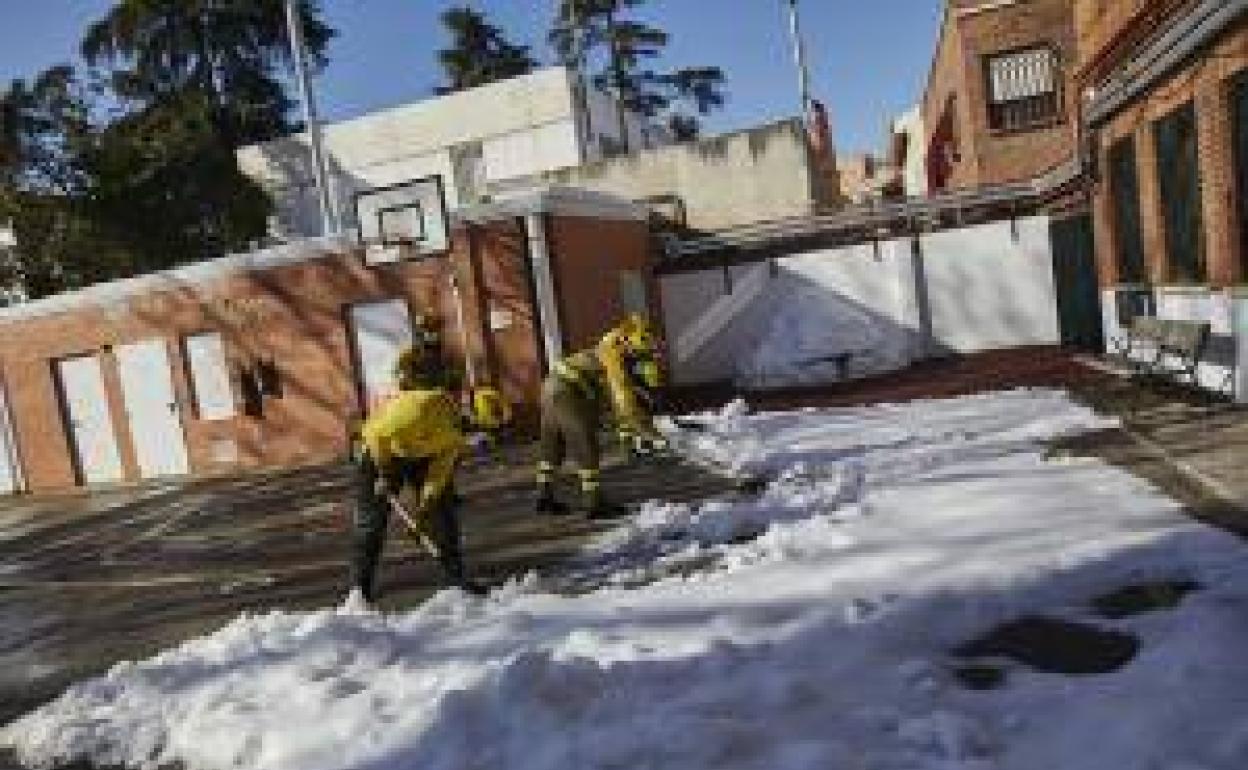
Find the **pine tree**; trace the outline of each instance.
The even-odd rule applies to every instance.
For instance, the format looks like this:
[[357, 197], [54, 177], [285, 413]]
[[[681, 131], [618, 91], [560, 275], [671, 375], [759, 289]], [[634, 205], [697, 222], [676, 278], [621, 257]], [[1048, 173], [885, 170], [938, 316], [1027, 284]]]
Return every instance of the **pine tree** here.
[[[264, 235], [271, 204], [261, 190], [238, 171], [233, 155], [239, 147], [285, 135], [299, 128], [285, 82], [292, 66], [284, 0], [121, 0], [104, 18], [89, 27], [81, 48], [87, 62], [102, 71], [125, 113], [102, 131], [91, 161], [99, 173], [99, 204], [104, 220], [133, 252], [135, 270], [150, 270], [186, 261], [210, 258], [242, 247]], [[326, 47], [334, 32], [321, 21], [317, 0], [299, 0], [306, 52], [314, 66], [324, 66]]]
[[439, 94], [447, 94], [530, 73], [538, 64], [530, 55], [529, 47], [510, 43], [499, 28], [489, 23], [484, 15], [466, 6], [458, 6], [446, 10], [441, 16], [441, 22], [451, 37], [451, 46], [437, 53], [448, 83], [436, 89]]
[[[675, 136], [682, 141], [698, 136], [699, 120], [677, 108], [681, 105], [691, 106], [702, 116], [724, 105], [723, 83], [724, 75], [719, 67], [696, 67], [657, 73], [651, 66], [662, 54], [669, 42], [669, 35], [662, 30], [634, 19], [625, 18], [625, 14], [642, 6], [646, 0], [561, 0], [548, 39], [562, 63], [581, 72], [592, 70], [593, 85], [615, 94], [623, 109], [619, 112], [619, 132], [627, 144], [626, 110], [653, 119], [666, 115]], [[594, 52], [602, 52], [595, 61]]]

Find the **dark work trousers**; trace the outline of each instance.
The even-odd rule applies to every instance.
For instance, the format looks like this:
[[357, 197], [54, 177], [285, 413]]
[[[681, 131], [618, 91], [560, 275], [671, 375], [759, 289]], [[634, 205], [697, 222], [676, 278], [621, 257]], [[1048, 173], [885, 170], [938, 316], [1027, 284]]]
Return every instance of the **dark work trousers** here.
[[598, 399], [590, 397], [576, 385], [556, 376], [551, 376], [544, 382], [541, 397], [540, 460], [542, 466], [557, 469], [567, 456], [579, 470], [598, 471], [601, 454], [598, 431], [600, 409]]
[[[462, 555], [460, 531], [455, 510], [454, 494], [449, 490], [433, 509], [422, 516], [416, 509], [428, 465], [426, 460], [408, 460], [396, 458], [388, 483], [416, 520], [421, 532], [437, 547], [439, 564], [449, 585], [461, 586], [466, 582]], [[379, 469], [365, 452], [358, 462], [355, 512], [353, 522], [351, 577], [353, 586], [358, 587], [366, 600], [375, 601], [377, 594], [377, 569], [384, 546], [391, 512], [391, 501], [375, 492]]]

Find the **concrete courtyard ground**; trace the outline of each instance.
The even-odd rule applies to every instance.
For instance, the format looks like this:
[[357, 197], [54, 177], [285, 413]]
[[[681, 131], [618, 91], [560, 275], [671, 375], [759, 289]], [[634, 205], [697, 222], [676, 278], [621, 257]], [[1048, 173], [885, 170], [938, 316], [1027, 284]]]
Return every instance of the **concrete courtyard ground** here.
[[[346, 466], [327, 466], [276, 473], [1, 502], [0, 516], [0, 724], [55, 696], [69, 683], [104, 670], [119, 660], [140, 658], [217, 627], [240, 612], [325, 607], [342, 598], [350, 476]], [[833, 387], [746, 395], [757, 407], [845, 405], [967, 393], [1021, 386], [1065, 386], [1084, 402], [1123, 418], [1124, 426], [1062, 442], [1053, 451], [1096, 455], [1150, 480], [1186, 504], [1192, 514], [1241, 534], [1248, 533], [1248, 470], [1242, 461], [1248, 442], [1248, 412], [1173, 389], [1138, 385], [1060, 351], [1030, 349], [928, 364], [890, 376]], [[516, 450], [502, 467], [466, 471], [462, 478], [467, 549], [477, 575], [493, 584], [535, 568], [557, 573], [560, 562], [599, 529], [579, 519], [548, 520], [528, 512], [531, 459], [524, 448]], [[625, 503], [654, 498], [685, 500], [728, 492], [732, 484], [683, 465], [625, 465], [617, 459], [608, 475], [612, 495]], [[407, 538], [395, 537], [388, 550], [385, 577], [388, 607], [413, 606], [437, 587], [436, 571]], [[675, 408], [719, 405], [731, 393], [704, 391], [675, 394]]]

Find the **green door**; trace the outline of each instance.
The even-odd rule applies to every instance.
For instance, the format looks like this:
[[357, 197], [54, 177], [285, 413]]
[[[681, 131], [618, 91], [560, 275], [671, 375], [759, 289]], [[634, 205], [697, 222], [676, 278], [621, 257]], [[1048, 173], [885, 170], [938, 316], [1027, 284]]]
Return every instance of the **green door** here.
[[1067, 218], [1052, 220], [1050, 227], [1059, 321], [1063, 346], [1092, 353], [1100, 353], [1103, 349], [1102, 319], [1095, 260], [1095, 250], [1091, 214], [1083, 214]]

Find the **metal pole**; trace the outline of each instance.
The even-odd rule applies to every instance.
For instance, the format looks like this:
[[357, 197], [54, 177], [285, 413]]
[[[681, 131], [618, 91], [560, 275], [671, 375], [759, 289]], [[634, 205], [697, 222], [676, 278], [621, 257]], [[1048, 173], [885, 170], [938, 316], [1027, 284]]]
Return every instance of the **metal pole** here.
[[805, 45], [801, 34], [797, 0], [788, 0], [789, 10], [790, 33], [792, 40], [794, 59], [798, 73], [803, 119], [809, 121], [811, 113], [811, 96], [809, 72], [806, 59]]
[[286, 10], [290, 47], [303, 107], [304, 118], [310, 140], [314, 172], [324, 235], [338, 233], [337, 211], [328, 186], [328, 173], [324, 155], [322, 134], [316, 111], [304, 46], [301, 22], [297, 0], [286, 0]]

